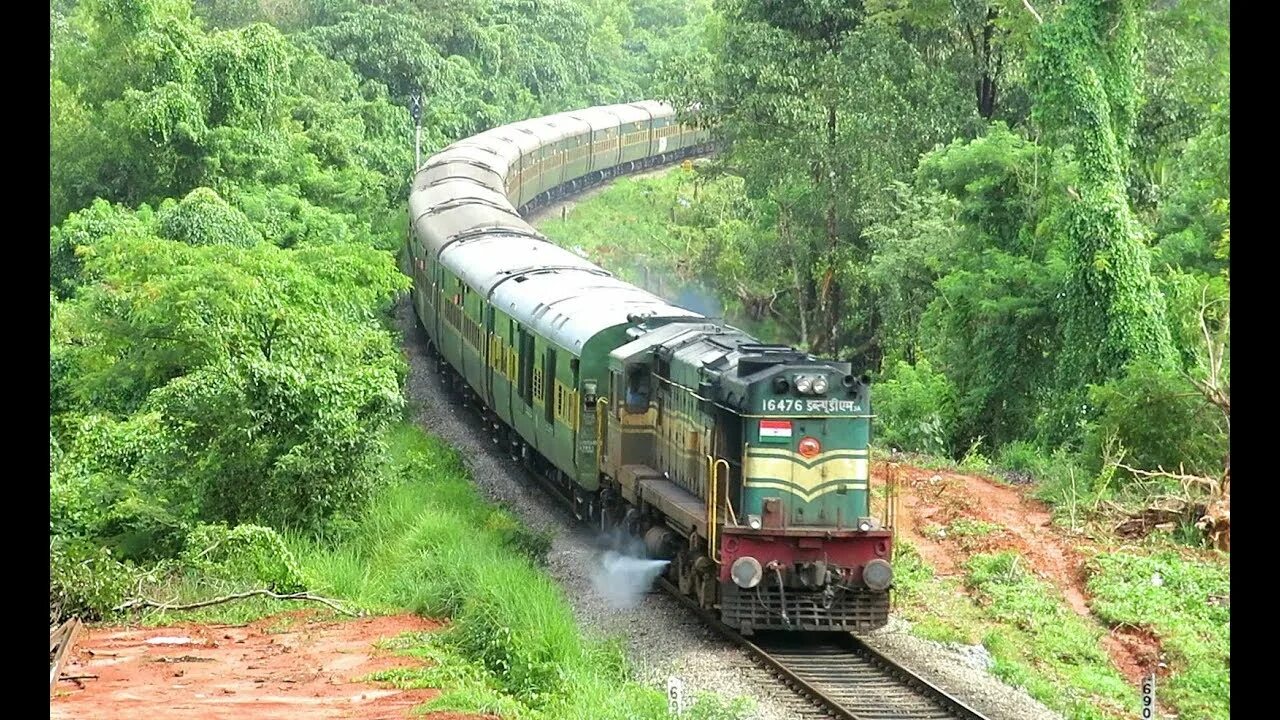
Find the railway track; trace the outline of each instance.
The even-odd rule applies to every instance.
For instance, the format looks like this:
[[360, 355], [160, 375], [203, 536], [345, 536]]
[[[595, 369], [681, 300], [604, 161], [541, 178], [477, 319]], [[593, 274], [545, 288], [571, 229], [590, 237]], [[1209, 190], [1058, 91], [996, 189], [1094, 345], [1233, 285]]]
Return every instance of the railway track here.
[[838, 718], [844, 720], [988, 720], [981, 713], [867, 645], [852, 634], [762, 633], [752, 641], [726, 626], [661, 577], [658, 582], [665, 590], [725, 637], [745, 649], [765, 672], [789, 687], [801, 702], [792, 704], [797, 718]]

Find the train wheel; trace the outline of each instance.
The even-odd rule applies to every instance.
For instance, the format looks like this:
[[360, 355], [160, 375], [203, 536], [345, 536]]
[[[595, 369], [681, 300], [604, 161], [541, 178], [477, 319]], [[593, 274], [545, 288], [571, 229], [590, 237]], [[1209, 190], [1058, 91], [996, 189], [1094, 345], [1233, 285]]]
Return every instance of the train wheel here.
[[694, 561], [690, 570], [690, 574], [694, 582], [694, 588], [699, 605], [704, 609], [711, 609], [717, 600], [718, 580], [718, 569], [712, 561], [704, 555], [700, 555]]
[[677, 555], [676, 564], [677, 585], [681, 594], [688, 596], [693, 594], [695, 579], [692, 564], [689, 560], [685, 550], [681, 550]]
[[697, 597], [700, 607], [708, 610], [712, 609], [718, 598], [717, 597], [718, 584], [714, 575], [709, 574], [705, 574], [697, 581]]

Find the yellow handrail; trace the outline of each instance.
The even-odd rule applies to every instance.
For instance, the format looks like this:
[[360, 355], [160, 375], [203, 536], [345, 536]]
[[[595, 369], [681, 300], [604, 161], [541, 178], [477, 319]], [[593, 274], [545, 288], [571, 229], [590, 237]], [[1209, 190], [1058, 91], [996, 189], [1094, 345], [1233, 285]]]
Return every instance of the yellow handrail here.
[[[729, 517], [733, 525], [739, 525], [730, 499], [728, 495], [728, 487], [727, 482], [731, 473], [731, 469], [727, 460], [721, 458], [717, 458], [713, 467], [716, 472], [722, 464], [725, 469], [725, 473], [723, 477], [726, 483], [725, 487], [726, 493], [726, 508], [728, 511]], [[717, 481], [717, 486], [720, 484]]]
[[[886, 469], [886, 497], [884, 525], [885, 529], [892, 529], [896, 522], [897, 507], [898, 503], [897, 463], [890, 463]], [[892, 558], [892, 545], [891, 547], [891, 560]]]
[[716, 527], [718, 498], [714, 459], [709, 453], [706, 457], [708, 470], [707, 495], [705, 500], [707, 509], [708, 558], [719, 564], [716, 551]]

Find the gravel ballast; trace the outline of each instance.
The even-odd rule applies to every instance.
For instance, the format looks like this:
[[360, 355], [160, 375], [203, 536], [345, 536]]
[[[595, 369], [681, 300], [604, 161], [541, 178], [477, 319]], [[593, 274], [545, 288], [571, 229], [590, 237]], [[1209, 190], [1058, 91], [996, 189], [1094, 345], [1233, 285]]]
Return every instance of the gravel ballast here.
[[[795, 716], [792, 693], [756, 666], [746, 653], [719, 636], [675, 600], [656, 590], [639, 592], [633, 606], [623, 607], [595, 589], [603, 584], [616, 590], [617, 575], [601, 577], [604, 560], [599, 534], [572, 522], [571, 514], [545, 495], [520, 466], [499, 449], [473, 412], [451, 400], [440, 385], [433, 360], [428, 357], [426, 339], [406, 296], [397, 303], [396, 316], [409, 366], [406, 393], [419, 426], [448, 442], [463, 455], [476, 485], [487, 498], [513, 511], [531, 529], [548, 531], [554, 536], [548, 557], [549, 573], [562, 587], [583, 630], [597, 637], [623, 637], [631, 660], [641, 680], [663, 689], [670, 675], [682, 679], [687, 695], [705, 691], [727, 699], [744, 696], [756, 702], [755, 720], [788, 720]], [[904, 623], [895, 619], [885, 630], [864, 637], [873, 646], [995, 720], [1060, 720], [1059, 716], [1023, 693], [993, 678], [984, 667], [983, 654], [970, 649], [959, 651], [906, 634]]]

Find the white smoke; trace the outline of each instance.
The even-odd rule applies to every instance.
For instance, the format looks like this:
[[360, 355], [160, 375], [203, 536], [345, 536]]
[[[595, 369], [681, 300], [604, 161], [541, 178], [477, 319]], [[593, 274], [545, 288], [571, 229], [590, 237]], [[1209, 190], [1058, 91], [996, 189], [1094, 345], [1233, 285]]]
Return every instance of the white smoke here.
[[614, 609], [628, 609], [636, 607], [651, 588], [654, 581], [663, 571], [670, 561], [646, 559], [625, 555], [609, 549], [597, 556], [597, 565], [591, 577], [592, 586]]

